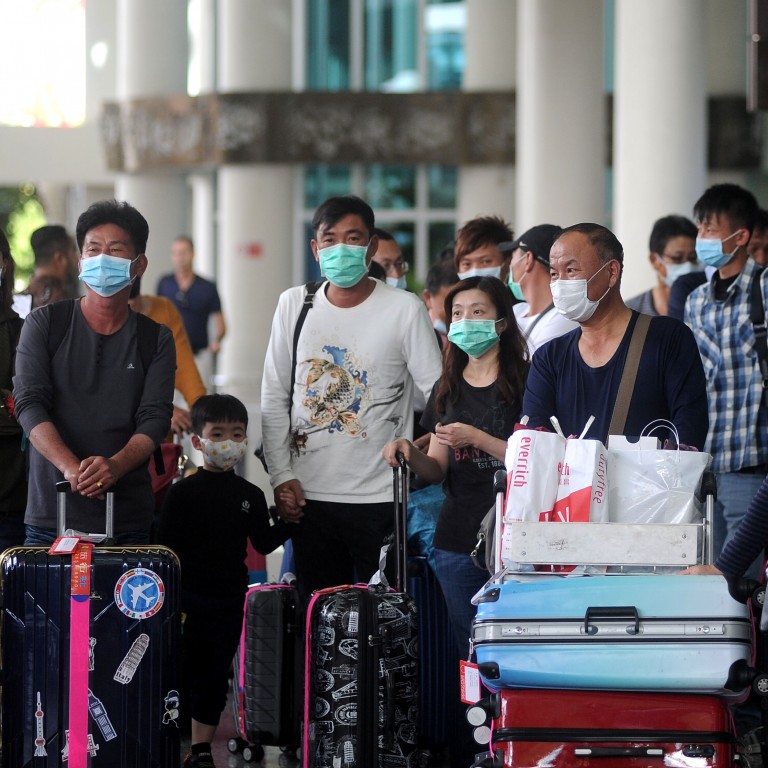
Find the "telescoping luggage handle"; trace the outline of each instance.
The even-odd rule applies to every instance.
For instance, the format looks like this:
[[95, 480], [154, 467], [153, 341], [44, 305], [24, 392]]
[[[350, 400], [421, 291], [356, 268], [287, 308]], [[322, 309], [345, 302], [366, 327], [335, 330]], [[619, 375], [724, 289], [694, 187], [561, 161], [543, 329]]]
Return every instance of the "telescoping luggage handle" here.
[[405, 578], [407, 563], [406, 533], [407, 529], [407, 502], [408, 484], [407, 479], [408, 475], [406, 462], [402, 453], [397, 453], [398, 466], [393, 469], [394, 522], [394, 537], [396, 564], [395, 575], [395, 583], [394, 587], [397, 592], [405, 592]]
[[[106, 495], [106, 510], [105, 533], [85, 533], [74, 531], [72, 535], [77, 535], [82, 539], [102, 543], [112, 542], [114, 538], [114, 494], [111, 490]], [[67, 492], [71, 490], [70, 481], [63, 480], [56, 483], [57, 501], [57, 536], [64, 536], [67, 529], [66, 520]]]

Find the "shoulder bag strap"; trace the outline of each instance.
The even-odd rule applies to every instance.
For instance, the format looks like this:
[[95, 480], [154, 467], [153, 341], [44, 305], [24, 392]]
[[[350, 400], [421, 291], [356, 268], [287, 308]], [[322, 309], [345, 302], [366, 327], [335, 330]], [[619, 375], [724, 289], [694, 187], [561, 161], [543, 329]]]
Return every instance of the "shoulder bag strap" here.
[[643, 347], [651, 319], [650, 315], [638, 314], [630, 342], [608, 431], [608, 435], [614, 434], [618, 435], [623, 434], [636, 379]]
[[765, 406], [768, 389], [768, 347], [766, 322], [761, 279], [763, 269], [759, 269], [754, 275], [751, 284], [750, 307], [750, 317], [755, 338], [755, 350], [757, 355], [759, 368], [762, 379], [762, 402]]
[[552, 303], [535, 317], [536, 318], [524, 334], [526, 339], [530, 337], [533, 331], [537, 324], [541, 321], [543, 317], [553, 309], [554, 309], [554, 303]]

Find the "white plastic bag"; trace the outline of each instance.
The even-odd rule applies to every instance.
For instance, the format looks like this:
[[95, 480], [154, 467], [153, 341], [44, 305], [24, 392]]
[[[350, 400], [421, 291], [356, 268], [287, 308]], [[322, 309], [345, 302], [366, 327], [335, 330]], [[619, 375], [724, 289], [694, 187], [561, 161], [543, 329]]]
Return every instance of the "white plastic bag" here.
[[[639, 444], [636, 448], [609, 448], [608, 457], [609, 466], [608, 479], [609, 517], [610, 522], [674, 524], [698, 522], [701, 515], [701, 506], [694, 496], [704, 472], [711, 461], [711, 456], [706, 453], [673, 449], [646, 449]], [[650, 434], [662, 419], [648, 425], [643, 431], [644, 435]], [[671, 429], [677, 438], [676, 429], [668, 422], [664, 422], [664, 426]]]

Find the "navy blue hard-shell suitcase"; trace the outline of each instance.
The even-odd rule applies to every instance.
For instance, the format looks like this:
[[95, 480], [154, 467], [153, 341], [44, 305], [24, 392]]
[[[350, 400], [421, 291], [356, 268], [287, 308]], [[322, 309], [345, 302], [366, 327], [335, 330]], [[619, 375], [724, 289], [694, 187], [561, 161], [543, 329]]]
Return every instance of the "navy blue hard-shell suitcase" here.
[[[5, 551], [0, 559], [2, 684], [2, 768], [52, 768], [65, 764], [72, 768], [81, 766], [177, 768], [180, 759], [178, 666], [180, 641], [180, 574], [177, 556], [166, 547], [94, 547], [87, 553], [82, 547], [71, 555], [50, 555], [45, 547], [18, 547]], [[68, 483], [59, 492], [60, 517]], [[71, 743], [70, 731], [84, 737]]]
[[457, 726], [448, 715], [452, 710], [448, 702], [460, 700], [459, 671], [456, 661], [456, 646], [442, 589], [426, 557], [414, 556], [408, 559], [408, 592], [414, 599], [417, 609], [419, 661], [419, 702], [418, 729], [422, 745], [433, 752], [438, 753], [449, 747], [455, 740], [457, 729], [465, 727], [463, 722]]

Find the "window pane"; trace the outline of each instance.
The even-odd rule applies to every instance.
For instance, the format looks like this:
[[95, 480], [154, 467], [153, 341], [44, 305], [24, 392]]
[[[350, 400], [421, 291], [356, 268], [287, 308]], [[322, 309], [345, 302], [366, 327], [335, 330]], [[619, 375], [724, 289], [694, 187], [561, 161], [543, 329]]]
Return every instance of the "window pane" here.
[[406, 92], [417, 90], [420, 86], [417, 60], [418, 4], [416, 0], [367, 0], [365, 20], [365, 89]]
[[429, 208], [443, 208], [452, 209], [456, 207], [456, 194], [458, 179], [458, 169], [454, 166], [443, 166], [433, 165], [427, 167]]
[[350, 28], [349, 0], [308, 0], [307, 48], [308, 52], [306, 80], [307, 89], [324, 90], [341, 90], [348, 89], [350, 85], [350, 52], [349, 48]]
[[434, 222], [429, 225], [429, 232], [428, 236], [429, 244], [428, 262], [429, 266], [439, 259], [443, 250], [449, 244], [455, 240], [456, 228], [455, 222]]
[[316, 166], [305, 166], [304, 207], [310, 209], [316, 209], [323, 201], [332, 196], [342, 195], [350, 193], [350, 168], [346, 166], [316, 165]]
[[464, 2], [431, 2], [426, 9], [425, 24], [427, 42], [428, 88], [434, 90], [459, 89], [461, 85], [464, 66], [464, 32], [466, 20]]
[[383, 209], [396, 209], [413, 208], [416, 203], [416, 169], [412, 166], [374, 165], [365, 167], [365, 179], [363, 196], [374, 210]]
[[321, 279], [320, 269], [318, 264], [311, 249], [310, 242], [314, 237], [314, 233], [310, 222], [306, 222], [303, 228], [304, 238], [302, 246], [305, 250], [305, 281], [315, 281]]
[[402, 253], [402, 258], [409, 263], [409, 270], [413, 272], [415, 240], [415, 227], [413, 221], [401, 221], [379, 220], [377, 219], [376, 223], [379, 228], [388, 232], [394, 237], [401, 249]]

